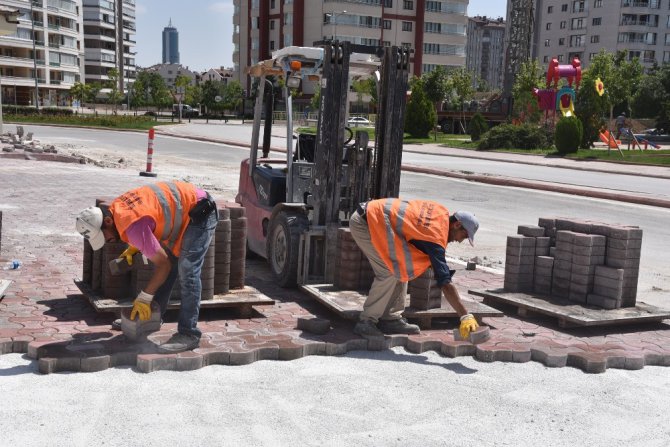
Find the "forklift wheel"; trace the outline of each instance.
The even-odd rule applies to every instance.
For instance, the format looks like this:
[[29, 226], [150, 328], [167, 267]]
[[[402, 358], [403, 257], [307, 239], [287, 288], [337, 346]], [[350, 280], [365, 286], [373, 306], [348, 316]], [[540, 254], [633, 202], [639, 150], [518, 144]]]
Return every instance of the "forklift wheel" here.
[[270, 223], [266, 248], [267, 248], [267, 258], [274, 278], [278, 285], [282, 287], [294, 287], [297, 283], [298, 256], [300, 236], [302, 232], [306, 230], [308, 226], [308, 221], [305, 215], [295, 211], [285, 210], [280, 212], [274, 217]]

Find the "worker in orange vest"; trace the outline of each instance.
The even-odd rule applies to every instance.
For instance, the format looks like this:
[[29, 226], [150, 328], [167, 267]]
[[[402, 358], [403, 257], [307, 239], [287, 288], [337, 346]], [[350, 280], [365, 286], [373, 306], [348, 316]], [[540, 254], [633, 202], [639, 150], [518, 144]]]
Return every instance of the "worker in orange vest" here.
[[217, 206], [208, 193], [186, 182], [157, 182], [129, 191], [112, 201], [108, 209], [90, 207], [81, 211], [76, 219], [76, 228], [81, 235], [88, 240], [93, 250], [100, 250], [106, 242], [126, 242], [130, 246], [121, 254], [132, 264], [132, 255], [139, 251], [154, 263], [154, 271], [148, 283], [135, 299], [130, 316], [133, 321], [137, 316], [142, 321], [151, 320], [152, 302], [158, 306], [162, 317], [167, 310], [168, 303], [174, 284], [179, 276], [181, 287], [181, 301], [177, 333], [159, 347], [159, 351], [168, 353], [185, 351], [197, 347], [202, 333], [197, 327], [202, 287], [200, 276], [204, 259], [218, 222]]
[[399, 199], [389, 198], [369, 201], [360, 205], [352, 215], [349, 223], [352, 236], [369, 261], [375, 274], [374, 280], [359, 320], [354, 329], [355, 334], [366, 336], [380, 336], [393, 333], [415, 334], [420, 332], [419, 327], [409, 323], [401, 316], [405, 306], [408, 281], [419, 276], [431, 266], [438, 284], [447, 300], [460, 317], [460, 333], [466, 340], [472, 330], [478, 329], [478, 325], [473, 315], [467, 312], [461, 301], [458, 291], [452, 283], [453, 272], [446, 263], [446, 248], [449, 242], [461, 242], [467, 238], [473, 246], [474, 236], [479, 227], [479, 222], [473, 214], [463, 211], [450, 215], [448, 209], [434, 201], [414, 200], [406, 201]]

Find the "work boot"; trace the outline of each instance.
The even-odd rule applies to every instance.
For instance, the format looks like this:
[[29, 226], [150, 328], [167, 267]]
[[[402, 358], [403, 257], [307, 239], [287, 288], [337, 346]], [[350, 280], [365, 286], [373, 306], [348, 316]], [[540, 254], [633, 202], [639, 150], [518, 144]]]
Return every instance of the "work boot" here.
[[381, 331], [386, 334], [417, 334], [421, 332], [419, 326], [413, 324], [409, 324], [405, 318], [401, 318], [399, 319], [385, 320], [381, 320], [378, 322], [378, 326]]
[[122, 329], [122, 319], [120, 318], [116, 319], [111, 323], [111, 325], [112, 329], [121, 331]]
[[365, 319], [366, 320], [361, 320], [354, 326], [353, 332], [358, 335], [366, 337], [383, 337], [384, 334], [378, 329], [373, 321]]
[[197, 336], [178, 333], [175, 333], [172, 337], [158, 347], [159, 352], [166, 353], [177, 353], [194, 349], [194, 348], [198, 347], [200, 339]]

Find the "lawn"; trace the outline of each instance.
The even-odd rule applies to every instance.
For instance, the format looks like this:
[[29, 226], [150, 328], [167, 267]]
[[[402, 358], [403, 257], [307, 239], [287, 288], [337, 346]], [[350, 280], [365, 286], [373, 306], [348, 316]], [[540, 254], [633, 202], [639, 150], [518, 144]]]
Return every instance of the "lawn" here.
[[45, 124], [71, 126], [94, 127], [117, 129], [136, 130], [147, 130], [155, 126], [163, 124], [170, 124], [170, 122], [157, 122], [153, 117], [147, 116], [117, 115], [30, 115], [23, 115], [5, 114], [4, 121], [8, 123], [27, 124]]

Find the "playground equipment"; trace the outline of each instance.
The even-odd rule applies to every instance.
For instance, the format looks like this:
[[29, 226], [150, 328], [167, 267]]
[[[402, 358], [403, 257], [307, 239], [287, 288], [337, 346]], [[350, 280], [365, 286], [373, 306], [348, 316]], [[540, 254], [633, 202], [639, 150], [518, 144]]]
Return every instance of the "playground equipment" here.
[[608, 148], [612, 149], [616, 149], [620, 151], [620, 147], [621, 141], [614, 138], [609, 131], [610, 130], [606, 130], [599, 132], [599, 137], [602, 142], [608, 145]]
[[630, 151], [631, 145], [634, 150], [636, 146], [641, 152], [643, 149], [642, 145], [644, 145], [644, 150], [648, 150], [648, 146], [652, 146], [656, 149], [660, 149], [660, 146], [651, 142], [644, 138], [636, 137], [630, 128], [623, 128], [622, 133], [628, 137], [628, 148]]
[[[549, 113], [560, 110], [564, 117], [575, 116], [574, 104], [575, 100], [575, 93], [579, 88], [582, 76], [581, 62], [576, 56], [572, 61], [571, 65], [560, 65], [557, 58], [552, 59], [547, 70], [545, 89], [534, 89], [532, 93], [537, 97], [539, 106], [541, 110], [545, 111], [545, 117], [548, 118]], [[559, 89], [558, 84], [560, 78], [566, 78], [568, 85]]]

